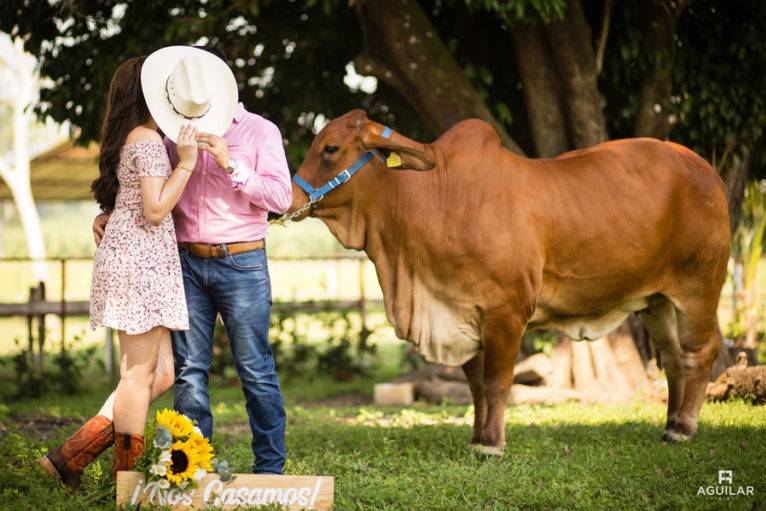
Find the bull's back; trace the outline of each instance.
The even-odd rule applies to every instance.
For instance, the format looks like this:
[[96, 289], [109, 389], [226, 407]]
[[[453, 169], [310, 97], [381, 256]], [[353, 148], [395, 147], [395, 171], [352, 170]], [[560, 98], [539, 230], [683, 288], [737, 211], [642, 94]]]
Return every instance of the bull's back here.
[[540, 171], [549, 173], [537, 185], [549, 206], [537, 213], [544, 219], [542, 228], [546, 235], [543, 287], [553, 308], [583, 304], [593, 304], [604, 308], [655, 292], [660, 292], [675, 280], [679, 268], [690, 268], [699, 273], [698, 278], [716, 269], [729, 250], [727, 208], [725, 194], [715, 170], [688, 149], [652, 139], [630, 139], [605, 143], [590, 149], [566, 154], [540, 163], [549, 167]]

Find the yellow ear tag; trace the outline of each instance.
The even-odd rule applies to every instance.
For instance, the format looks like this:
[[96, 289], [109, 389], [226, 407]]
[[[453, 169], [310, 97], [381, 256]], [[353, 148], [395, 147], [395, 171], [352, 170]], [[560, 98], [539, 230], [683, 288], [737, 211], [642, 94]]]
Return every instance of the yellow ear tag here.
[[402, 165], [402, 162], [400, 156], [395, 152], [391, 152], [386, 161], [386, 163], [389, 168], [398, 167]]

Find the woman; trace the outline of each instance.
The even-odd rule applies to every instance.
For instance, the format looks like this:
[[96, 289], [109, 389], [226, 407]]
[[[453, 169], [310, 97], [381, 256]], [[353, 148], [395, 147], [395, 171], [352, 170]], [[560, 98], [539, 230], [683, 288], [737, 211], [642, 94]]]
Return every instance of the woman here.
[[172, 386], [174, 377], [170, 330], [188, 329], [188, 319], [175, 234], [170, 212], [178, 200], [195, 166], [197, 157], [196, 129], [187, 124], [181, 127], [177, 140], [179, 163], [173, 170], [155, 121], [149, 111], [141, 88], [141, 70], [145, 57], [129, 59], [118, 67], [111, 82], [102, 130], [99, 165], [100, 174], [92, 186], [96, 198], [103, 210], [113, 210], [103, 239], [95, 252], [91, 296], [91, 328], [102, 326], [117, 330], [121, 352], [119, 384], [98, 413], [60, 446], [52, 450], [40, 460], [46, 471], [71, 487], [78, 488], [84, 468], [114, 442], [115, 452], [112, 473], [133, 468], [135, 459], [143, 453], [144, 441], [143, 435], [149, 404]]

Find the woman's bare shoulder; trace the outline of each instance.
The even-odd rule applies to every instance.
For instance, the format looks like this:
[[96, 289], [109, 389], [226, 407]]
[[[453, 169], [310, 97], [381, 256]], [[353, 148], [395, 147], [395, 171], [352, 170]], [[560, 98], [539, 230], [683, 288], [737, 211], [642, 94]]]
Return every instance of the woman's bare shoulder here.
[[140, 142], [157, 142], [162, 143], [162, 138], [157, 131], [143, 126], [138, 126], [131, 131], [126, 138], [125, 145]]

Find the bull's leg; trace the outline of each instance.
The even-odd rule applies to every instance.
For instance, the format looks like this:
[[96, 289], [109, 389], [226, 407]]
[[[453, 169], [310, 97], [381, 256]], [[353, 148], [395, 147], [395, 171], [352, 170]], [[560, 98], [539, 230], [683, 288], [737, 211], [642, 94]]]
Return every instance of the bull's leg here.
[[659, 351], [668, 382], [668, 406], [666, 426], [663, 440], [668, 441], [674, 430], [680, 409], [684, 398], [685, 378], [682, 357], [683, 353], [680, 346], [678, 334], [676, 309], [670, 300], [664, 297], [652, 302], [645, 312], [640, 315], [654, 344]]
[[483, 383], [482, 387], [486, 401], [487, 410], [485, 422], [479, 438], [479, 443], [483, 452], [494, 455], [502, 455], [505, 445], [505, 405], [513, 380], [514, 366], [519, 350], [524, 326], [524, 322], [507, 317], [488, 316], [483, 319], [482, 335], [484, 359], [482, 379]]
[[668, 431], [669, 439], [675, 441], [689, 440], [696, 434], [700, 409], [704, 400], [714, 361], [717, 357], [721, 346], [721, 337], [717, 327], [715, 307], [698, 301], [692, 301], [691, 303], [681, 304], [678, 309], [678, 322], [679, 340], [683, 355], [683, 362], [685, 381], [684, 397], [673, 429]]
[[469, 361], [461, 366], [467, 378], [473, 399], [475, 419], [474, 420], [473, 433], [470, 442], [472, 444], [478, 444], [485, 423], [487, 410], [486, 401], [483, 391], [482, 379], [483, 371], [483, 355], [480, 353]]

